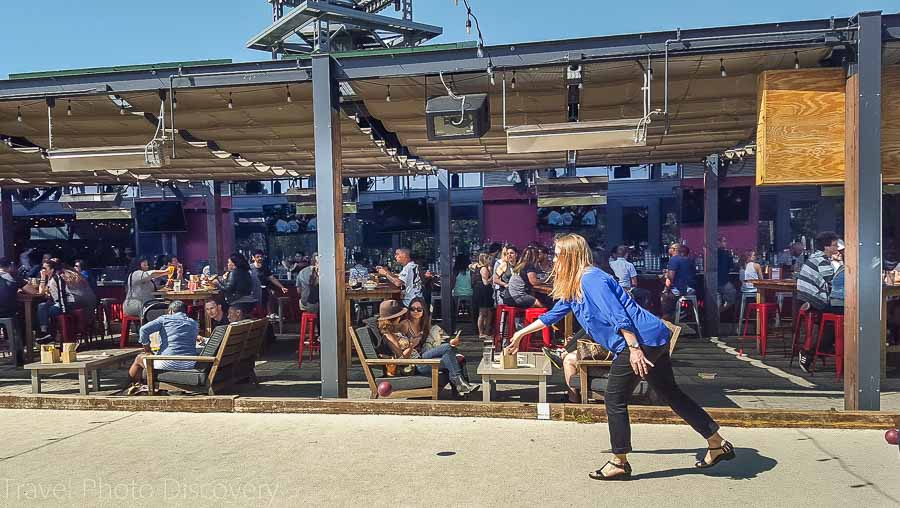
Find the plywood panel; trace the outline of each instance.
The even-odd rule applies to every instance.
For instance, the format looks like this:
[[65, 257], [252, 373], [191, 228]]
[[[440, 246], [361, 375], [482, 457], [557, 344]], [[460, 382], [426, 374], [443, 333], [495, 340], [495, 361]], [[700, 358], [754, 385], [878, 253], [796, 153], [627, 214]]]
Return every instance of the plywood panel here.
[[758, 151], [757, 162], [757, 184], [817, 184], [842, 182], [844, 178], [845, 155], [845, 74], [842, 68], [763, 71], [759, 78], [757, 138]]
[[891, 65], [882, 67], [882, 165], [883, 179], [887, 182], [900, 182], [900, 65]]

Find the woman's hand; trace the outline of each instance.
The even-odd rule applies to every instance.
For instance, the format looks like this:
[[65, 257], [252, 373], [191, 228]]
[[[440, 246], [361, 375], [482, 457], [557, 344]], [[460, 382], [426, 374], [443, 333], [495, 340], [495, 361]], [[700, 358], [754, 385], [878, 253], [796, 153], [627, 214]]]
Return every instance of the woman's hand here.
[[514, 355], [518, 352], [519, 348], [519, 344], [521, 340], [521, 336], [520, 332], [516, 332], [511, 338], [508, 346], [504, 350], [505, 354], [510, 355]]
[[651, 369], [655, 365], [648, 360], [641, 349], [630, 349], [629, 360], [633, 371], [643, 379], [649, 372], [650, 367]]

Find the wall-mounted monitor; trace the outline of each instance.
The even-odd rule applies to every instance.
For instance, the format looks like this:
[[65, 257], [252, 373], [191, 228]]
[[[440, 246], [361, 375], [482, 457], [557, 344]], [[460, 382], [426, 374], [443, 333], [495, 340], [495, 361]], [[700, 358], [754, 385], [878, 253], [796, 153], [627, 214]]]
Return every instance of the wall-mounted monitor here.
[[184, 212], [181, 201], [169, 200], [161, 201], [135, 201], [135, 210], [138, 229], [141, 233], [180, 233], [187, 232], [187, 227]]

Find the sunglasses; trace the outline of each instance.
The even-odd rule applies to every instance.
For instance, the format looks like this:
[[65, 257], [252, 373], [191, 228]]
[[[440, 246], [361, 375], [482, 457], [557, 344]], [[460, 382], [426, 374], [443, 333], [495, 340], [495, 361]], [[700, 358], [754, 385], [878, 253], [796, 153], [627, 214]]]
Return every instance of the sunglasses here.
[[424, 308], [418, 307], [414, 307], [409, 310], [412, 312], [424, 312]]

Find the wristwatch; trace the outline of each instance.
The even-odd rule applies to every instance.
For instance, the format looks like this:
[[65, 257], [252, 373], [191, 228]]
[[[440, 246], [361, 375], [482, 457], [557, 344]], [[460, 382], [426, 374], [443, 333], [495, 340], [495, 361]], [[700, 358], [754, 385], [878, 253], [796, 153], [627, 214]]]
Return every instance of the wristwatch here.
[[627, 344], [628, 348], [633, 349], [640, 349], [640, 344], [630, 345], [632, 344]]

